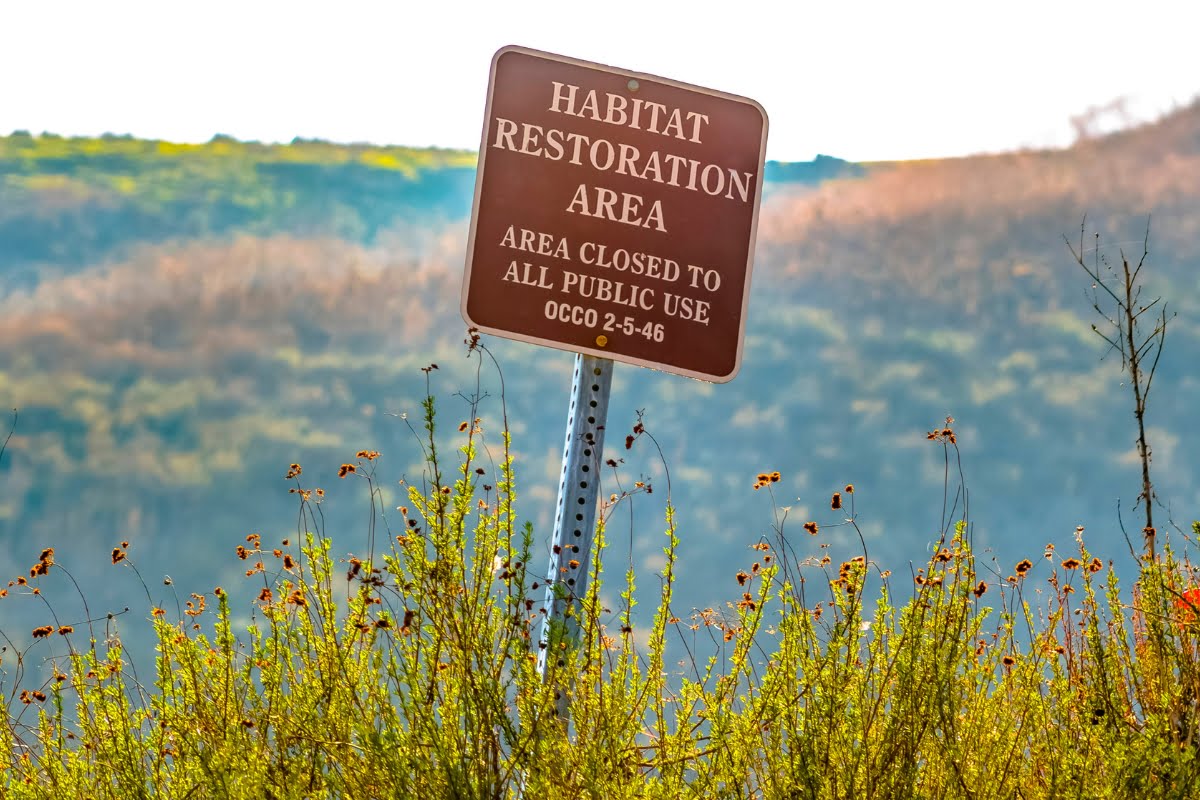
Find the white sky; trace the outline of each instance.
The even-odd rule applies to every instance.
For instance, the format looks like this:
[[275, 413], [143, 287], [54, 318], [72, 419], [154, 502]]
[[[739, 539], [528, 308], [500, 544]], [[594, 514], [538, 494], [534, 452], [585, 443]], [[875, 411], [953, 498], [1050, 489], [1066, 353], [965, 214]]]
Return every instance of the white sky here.
[[503, 44], [523, 45], [748, 96], [766, 106], [770, 119], [768, 158], [805, 161], [819, 152], [854, 160], [934, 157], [1071, 143], [1070, 116], [1122, 96], [1136, 119], [1151, 119], [1200, 95], [1200, 49], [1195, 38], [1199, 13], [1178, 0], [950, 2], [638, 1], [410, 2], [267, 0], [0, 0], [0, 134], [17, 129], [72, 134], [124, 133], [180, 141], [205, 141], [218, 131], [244, 139], [285, 142], [295, 137], [478, 149], [490, 58]]

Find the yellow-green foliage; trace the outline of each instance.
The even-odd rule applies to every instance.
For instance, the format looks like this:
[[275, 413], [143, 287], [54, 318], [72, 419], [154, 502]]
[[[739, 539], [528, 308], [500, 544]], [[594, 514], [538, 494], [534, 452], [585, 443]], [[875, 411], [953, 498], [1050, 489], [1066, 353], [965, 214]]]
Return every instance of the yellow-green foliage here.
[[[439, 450], [433, 399], [425, 399], [424, 431], [413, 429], [427, 464], [390, 529], [381, 508], [380, 454], [361, 450], [340, 471], [343, 481], [366, 481], [373, 508], [360, 555], [336, 560], [323, 527], [324, 490], [307, 485], [298, 463], [287, 472], [302, 512], [296, 535], [274, 543], [252, 533], [234, 551], [251, 587], [218, 587], [168, 608], [143, 608], [157, 642], [155, 676], [137, 676], [112, 616], [96, 615], [78, 630], [58, 623], [55, 599], [40, 594], [43, 576], [68, 570], [71, 553], [47, 550], [5, 594], [33, 596], [41, 617], [4, 662], [8, 712], [0, 733], [5, 755], [4, 797], [152, 797], [789, 798], [1200, 797], [1200, 590], [1190, 585], [1191, 564], [1167, 547], [1142, 564], [1128, 598], [1120, 594], [1115, 570], [1087, 551], [1080, 529], [1076, 554], [1047, 551], [996, 573], [977, 566], [967, 519], [948, 519], [932, 554], [918, 569], [885, 570], [866, 553], [836, 565], [827, 551], [830, 526], [859, 531], [853, 486], [833, 496], [829, 524], [792, 524], [770, 494], [780, 474], [761, 474], [754, 486], [772, 498], [771, 533], [747, 539], [747, 562], [729, 573], [729, 606], [680, 613], [672, 606], [677, 530], [668, 501], [661, 572], [649, 582], [656, 609], [644, 626], [633, 612], [638, 596], [631, 564], [615, 611], [602, 607], [604, 524], [600, 526], [588, 595], [575, 606], [583, 633], [576, 645], [551, 626], [546, 680], [537, 673], [542, 576], [530, 569], [534, 532], [518, 525], [509, 434], [488, 441], [478, 420], [461, 423], [457, 464], [448, 469]], [[127, 542], [112, 549], [113, 567], [140, 581]], [[948, 427], [929, 436], [951, 456], [958, 440]], [[566, 692], [570, 723], [555, 713], [555, 690]]]
[[[295, 139], [291, 144], [265, 144], [258, 142], [244, 142], [225, 136], [218, 136], [203, 144], [176, 143], [125, 136], [69, 137], [43, 136], [0, 136], [0, 160], [46, 168], [48, 161], [77, 161], [81, 164], [94, 164], [95, 174], [104, 174], [103, 164], [116, 162], [135, 164], [149, 171], [171, 169], [207, 176], [224, 175], [244, 171], [247, 163], [301, 163], [327, 165], [358, 163], [381, 169], [399, 171], [412, 178], [422, 171], [451, 167], [474, 167], [477, 155], [472, 152], [446, 149], [335, 143], [318, 140]], [[31, 178], [44, 182], [55, 177], [42, 175]]]
[[16, 135], [0, 136], [0, 231], [9, 261], [18, 264], [51, 262], [70, 265], [104, 260], [134, 243], [245, 233], [300, 232], [369, 242], [379, 231], [411, 219], [415, 210], [434, 218], [463, 216], [476, 155], [467, 151], [298, 140], [286, 145], [243, 142], [221, 135], [204, 144], [184, 144], [107, 135], [100, 138]]

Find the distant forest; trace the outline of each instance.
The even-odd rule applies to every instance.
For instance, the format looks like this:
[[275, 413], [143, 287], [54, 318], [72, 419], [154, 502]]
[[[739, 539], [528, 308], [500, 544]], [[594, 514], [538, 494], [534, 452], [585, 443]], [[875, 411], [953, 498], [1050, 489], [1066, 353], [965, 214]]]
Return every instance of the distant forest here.
[[[115, 135], [89, 138], [18, 132], [0, 139], [0, 279], [18, 280], [13, 273], [38, 264], [81, 265], [125, 252], [126, 245], [237, 234], [335, 237], [371, 245], [400, 218], [454, 221], [469, 216], [474, 183], [476, 154], [463, 151], [339, 144], [298, 138], [288, 145], [267, 145], [218, 135], [205, 144], [187, 145]], [[809, 162], [768, 164], [765, 179], [769, 182], [815, 184], [834, 177], [861, 173], [863, 168], [826, 155]]]

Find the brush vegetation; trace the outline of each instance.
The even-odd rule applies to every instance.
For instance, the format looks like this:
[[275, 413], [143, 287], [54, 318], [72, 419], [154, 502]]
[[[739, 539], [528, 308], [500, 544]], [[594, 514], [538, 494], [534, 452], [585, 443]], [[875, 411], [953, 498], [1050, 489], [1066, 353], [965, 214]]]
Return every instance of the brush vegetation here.
[[[677, 532], [669, 496], [661, 540], [666, 565], [656, 574], [606, 574], [605, 523], [646, 484], [604, 502], [589, 586], [575, 605], [583, 634], [577, 646], [551, 626], [546, 680], [538, 672], [542, 595], [533, 528], [519, 525], [509, 430], [485, 431], [478, 418], [460, 424], [453, 458], [440, 451], [432, 392], [417, 440], [426, 469], [393, 515], [383, 508], [380, 453], [362, 450], [338, 470], [342, 481], [365, 481], [371, 506], [363, 550], [358, 556], [334, 554], [324, 528], [325, 490], [307, 485], [301, 464], [286, 470], [299, 515], [295, 534], [279, 542], [254, 534], [229, 545], [229, 558], [245, 568], [245, 583], [162, 603], [144, 582], [146, 607], [123, 617], [91, 613], [83, 596], [70, 597], [72, 552], [48, 548], [4, 593], [31, 606], [31, 631], [5, 634], [4, 796], [13, 798], [112, 797], [806, 798], [1197, 797], [1200, 781], [1200, 591], [1191, 582], [1191, 563], [1166, 538], [1121, 585], [1113, 566], [1090, 552], [1081, 528], [1071, 553], [1048, 549], [999, 571], [976, 560], [952, 420], [928, 433], [928, 446], [941, 451], [947, 482], [941, 530], [929, 559], [887, 570], [866, 552], [838, 564], [826, 553], [832, 528], [857, 529], [859, 493], [850, 485], [830, 498], [824, 519], [796, 522], [773, 500], [779, 473], [762, 472], [752, 484], [765, 498], [766, 534], [746, 541], [744, 563], [728, 566], [728, 603], [721, 608], [681, 609], [675, 604]], [[153, 627], [155, 674], [140, 676], [122, 644], [122, 628]], [[142, 581], [133, 547], [121, 541], [108, 554], [119, 580]], [[639, 600], [655, 606], [651, 621], [639, 626], [632, 609]], [[568, 692], [569, 722], [555, 713], [555, 692]], [[77, 605], [89, 621], [74, 626], [60, 622]], [[630, 444], [654, 438], [640, 423]], [[621, 598], [610, 610], [600, 599], [612, 591]]]

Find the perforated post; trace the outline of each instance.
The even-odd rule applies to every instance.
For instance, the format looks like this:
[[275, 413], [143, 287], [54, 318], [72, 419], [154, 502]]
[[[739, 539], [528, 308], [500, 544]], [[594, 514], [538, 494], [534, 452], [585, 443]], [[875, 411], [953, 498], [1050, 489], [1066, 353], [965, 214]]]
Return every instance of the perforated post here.
[[[598, 490], [613, 365], [611, 360], [578, 354], [576, 358], [572, 391], [567, 424], [559, 495], [545, 595], [543, 620], [539, 643], [539, 671], [544, 681], [549, 657], [565, 662], [567, 651], [579, 642], [580, 633], [579, 622], [580, 602], [586, 596], [592, 547], [595, 532]], [[556, 704], [560, 718], [567, 718], [568, 687], [561, 685], [557, 687]], [[561, 625], [562, 636], [552, 636], [552, 629]]]

